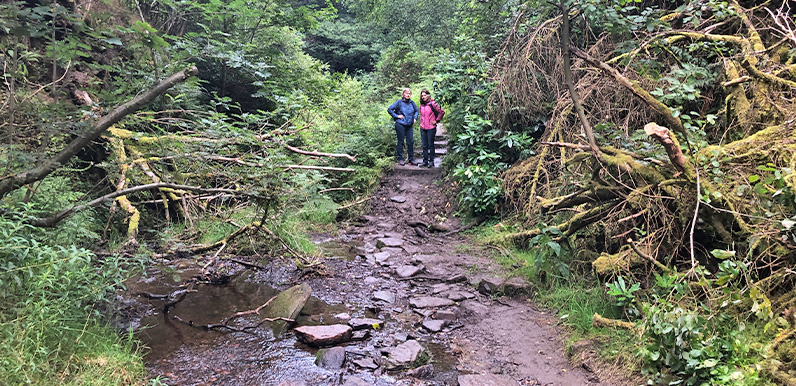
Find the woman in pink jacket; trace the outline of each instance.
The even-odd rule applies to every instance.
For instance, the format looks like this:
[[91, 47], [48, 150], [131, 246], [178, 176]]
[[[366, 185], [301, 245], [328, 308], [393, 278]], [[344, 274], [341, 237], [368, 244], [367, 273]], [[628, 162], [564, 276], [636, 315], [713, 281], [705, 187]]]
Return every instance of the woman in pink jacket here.
[[426, 167], [430, 168], [434, 167], [434, 160], [435, 152], [434, 141], [436, 134], [436, 125], [443, 117], [445, 113], [443, 109], [432, 99], [430, 93], [427, 89], [422, 89], [420, 97], [419, 113], [420, 119], [420, 129], [423, 157], [423, 162], [419, 167]]

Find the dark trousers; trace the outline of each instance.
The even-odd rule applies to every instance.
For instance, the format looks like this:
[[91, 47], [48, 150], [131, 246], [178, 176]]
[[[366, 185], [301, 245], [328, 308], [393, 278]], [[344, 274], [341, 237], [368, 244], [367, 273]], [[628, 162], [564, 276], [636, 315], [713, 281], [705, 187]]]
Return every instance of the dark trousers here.
[[407, 150], [408, 156], [408, 161], [413, 163], [414, 159], [413, 146], [414, 146], [413, 135], [413, 126], [406, 126], [396, 122], [395, 125], [395, 129], [397, 137], [396, 154], [397, 160], [400, 161], [404, 160], [403, 150], [404, 140], [406, 141]]
[[435, 149], [434, 142], [436, 134], [436, 127], [429, 130], [420, 129], [423, 155], [423, 163], [431, 164], [433, 165], [435, 154]]

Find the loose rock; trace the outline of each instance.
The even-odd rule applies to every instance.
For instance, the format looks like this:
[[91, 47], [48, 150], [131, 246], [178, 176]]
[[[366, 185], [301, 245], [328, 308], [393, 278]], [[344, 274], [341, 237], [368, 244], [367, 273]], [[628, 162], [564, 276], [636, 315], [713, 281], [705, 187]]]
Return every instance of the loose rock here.
[[379, 319], [367, 318], [352, 318], [348, 323], [354, 330], [373, 329], [381, 329], [384, 325], [384, 321]]
[[408, 265], [403, 265], [396, 268], [396, 273], [399, 277], [403, 278], [407, 278], [413, 276], [422, 271], [425, 267], [421, 265], [420, 266]]
[[393, 303], [395, 300], [395, 295], [392, 293], [388, 291], [377, 291], [373, 293], [373, 299], [378, 300], [384, 301], [388, 303]]
[[343, 386], [372, 386], [370, 382], [367, 382], [357, 377], [353, 376], [348, 378], [347, 378], [345, 384], [344, 382]]
[[438, 332], [442, 330], [449, 322], [446, 320], [440, 320], [428, 319], [424, 321], [423, 320], [422, 326], [428, 330], [432, 332]]
[[315, 364], [320, 367], [331, 370], [334, 370], [342, 368], [345, 361], [346, 353], [344, 347], [334, 347], [326, 349], [321, 349], [317, 352], [316, 357]]
[[350, 326], [338, 324], [336, 325], [309, 326], [298, 327], [294, 330], [298, 339], [305, 343], [315, 346], [323, 346], [346, 342], [351, 340], [353, 330]]
[[502, 278], [493, 277], [489, 278], [482, 279], [479, 283], [478, 287], [478, 291], [485, 295], [493, 295], [501, 291], [504, 282]]
[[399, 196], [394, 196], [390, 197], [390, 200], [397, 203], [402, 203], [406, 202], [406, 198], [405, 196], [397, 195]]
[[414, 298], [410, 300], [410, 305], [415, 308], [422, 308], [443, 307], [453, 305], [454, 301], [445, 298], [433, 297], [420, 297], [418, 298]]
[[433, 364], [428, 364], [421, 366], [409, 371], [407, 371], [406, 375], [421, 379], [426, 379], [432, 377], [434, 373], [434, 369]]
[[367, 369], [376, 369], [380, 366], [373, 360], [373, 358], [368, 357], [361, 359], [351, 361], [353, 362], [356, 366]]
[[518, 277], [514, 277], [506, 281], [503, 285], [503, 291], [507, 296], [512, 297], [528, 296], [531, 292], [531, 286], [523, 279]]
[[404, 241], [402, 239], [398, 238], [381, 238], [376, 241], [376, 244], [377, 248], [381, 249], [387, 247], [394, 247], [398, 248], [403, 246]]
[[413, 368], [423, 364], [428, 360], [428, 354], [425, 348], [420, 345], [416, 340], [409, 340], [391, 349], [390, 352], [386, 367], [389, 369], [396, 369]]

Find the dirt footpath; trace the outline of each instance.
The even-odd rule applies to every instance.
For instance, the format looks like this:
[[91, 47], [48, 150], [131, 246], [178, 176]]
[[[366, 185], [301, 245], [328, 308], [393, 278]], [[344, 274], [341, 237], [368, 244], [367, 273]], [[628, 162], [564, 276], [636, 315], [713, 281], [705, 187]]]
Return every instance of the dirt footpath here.
[[[408, 303], [422, 322], [435, 319], [436, 311], [414, 306], [413, 299], [429, 297], [461, 299], [453, 305], [444, 308], [456, 317], [439, 332], [431, 332], [435, 341], [448, 346], [457, 359], [456, 370], [462, 374], [504, 374], [524, 385], [611, 385], [605, 381], [600, 382], [599, 376], [571, 364], [563, 353], [560, 333], [555, 326], [556, 318], [535, 308], [522, 293], [529, 291], [527, 285], [516, 279], [510, 281], [515, 297], [494, 296], [490, 294], [507, 276], [486, 252], [472, 245], [467, 238], [457, 234], [446, 235], [445, 231], [458, 229], [461, 225], [454, 214], [454, 205], [448, 201], [448, 186], [442, 182], [442, 171], [438, 168], [427, 169], [414, 166], [396, 166], [395, 170], [387, 176], [372, 200], [372, 211], [362, 218], [362, 223], [348, 229], [345, 233], [365, 241], [366, 254], [376, 254], [387, 250], [390, 254], [387, 260], [374, 262], [381, 274], [374, 276], [385, 280], [373, 287], [395, 288], [391, 282], [396, 279], [410, 285], [409, 292], [399, 294], [395, 302], [400, 305]], [[421, 271], [407, 277], [401, 277], [407, 266], [422, 267]], [[379, 241], [385, 238], [401, 240], [400, 245], [389, 246]]]

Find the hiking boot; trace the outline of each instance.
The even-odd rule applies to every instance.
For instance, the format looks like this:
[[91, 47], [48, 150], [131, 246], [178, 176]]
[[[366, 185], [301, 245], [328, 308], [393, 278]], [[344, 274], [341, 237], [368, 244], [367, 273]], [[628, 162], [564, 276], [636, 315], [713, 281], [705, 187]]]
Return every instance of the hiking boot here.
[[405, 165], [405, 161], [403, 160], [399, 160], [398, 163], [399, 165], [403, 166]]
[[424, 162], [420, 165], [421, 169], [423, 167], [427, 167], [430, 165], [426, 162]]
[[430, 163], [426, 166], [429, 168], [433, 168], [434, 166], [433, 162], [431, 163]]

